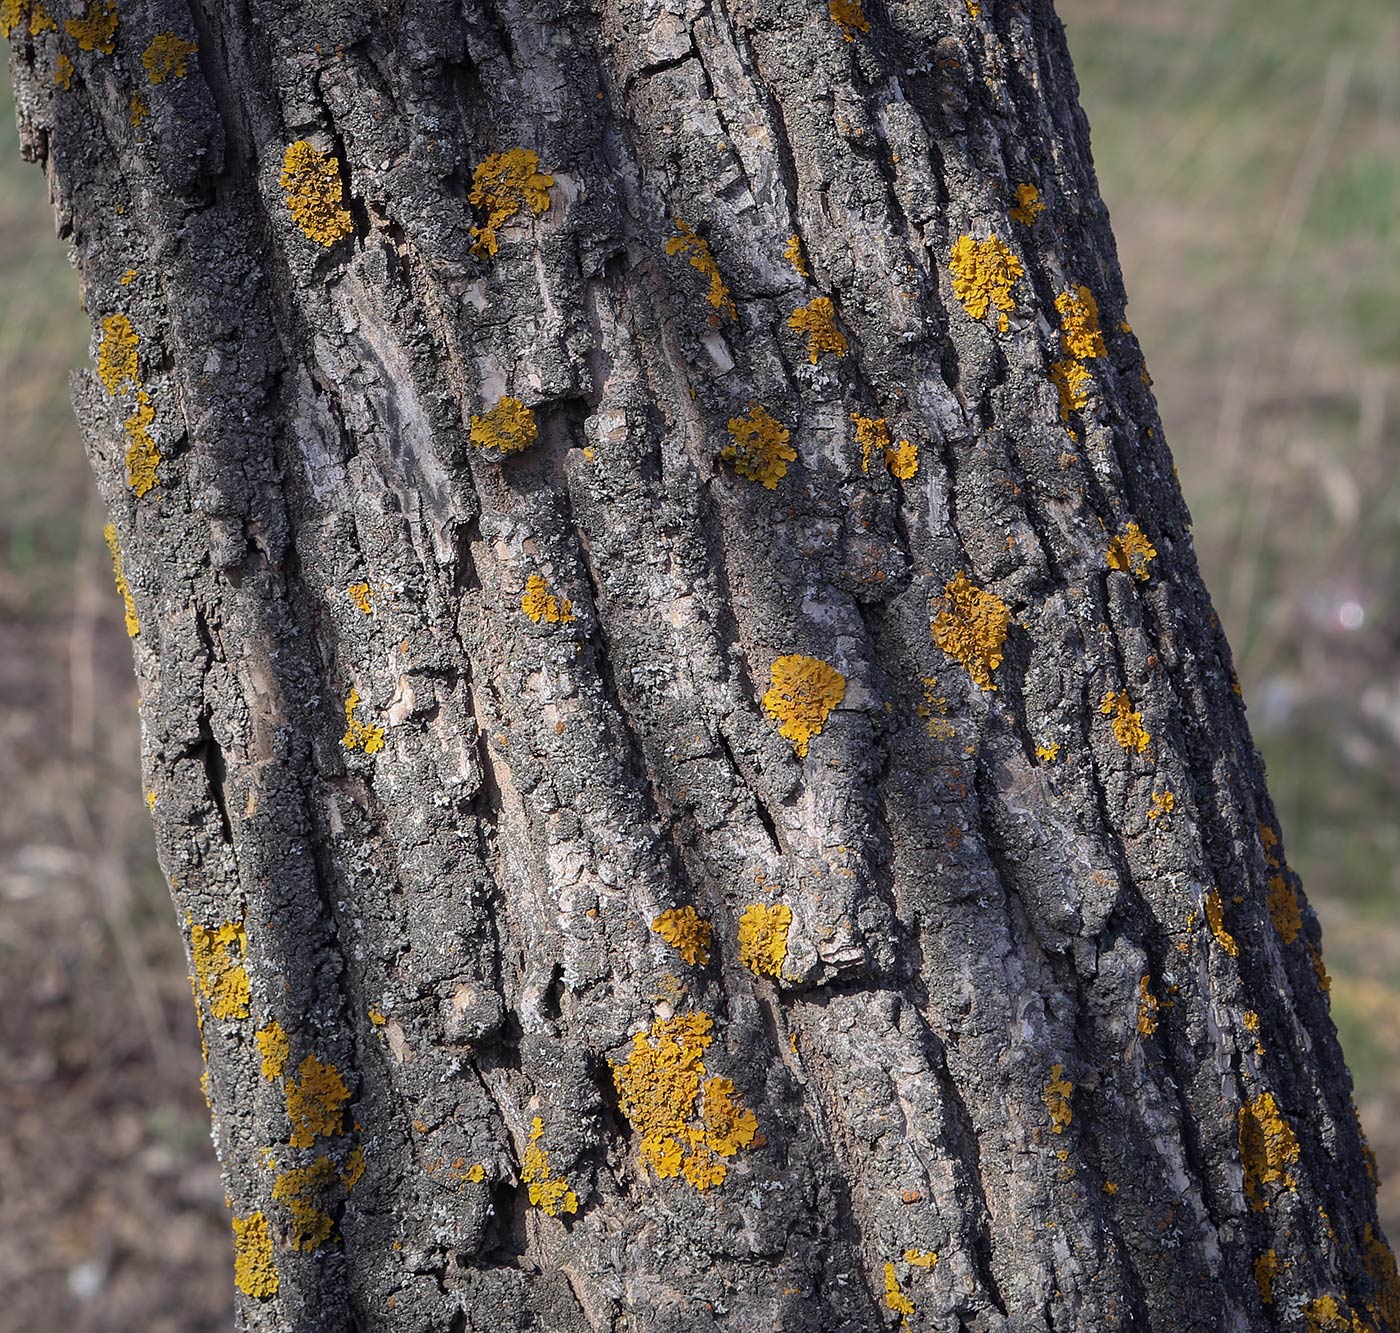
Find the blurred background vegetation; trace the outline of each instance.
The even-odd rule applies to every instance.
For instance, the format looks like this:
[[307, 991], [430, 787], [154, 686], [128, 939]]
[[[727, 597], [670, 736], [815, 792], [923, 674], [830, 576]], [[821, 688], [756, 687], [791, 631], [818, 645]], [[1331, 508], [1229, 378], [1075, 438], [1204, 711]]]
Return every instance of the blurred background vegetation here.
[[[1400, 399], [1400, 13], [1393, 0], [1321, 5], [1314, 0], [1061, 0], [1140, 339], [1149, 354], [1206, 576], [1235, 651], [1256, 740], [1267, 761], [1288, 851], [1323, 921], [1334, 1008], [1383, 1178], [1400, 1181], [1400, 690], [1400, 483], [1395, 465]], [[153, 853], [137, 772], [138, 726], [129, 652], [101, 534], [103, 520], [67, 403], [66, 372], [87, 359], [88, 333], [38, 170], [19, 161], [9, 102], [0, 108], [0, 747], [5, 773], [0, 818], [0, 1329], [209, 1331], [227, 1327], [232, 1290], [225, 1213], [198, 1085], [199, 1055], [180, 939]], [[1400, 1183], [1382, 1186], [1382, 1219], [1400, 1237]]]

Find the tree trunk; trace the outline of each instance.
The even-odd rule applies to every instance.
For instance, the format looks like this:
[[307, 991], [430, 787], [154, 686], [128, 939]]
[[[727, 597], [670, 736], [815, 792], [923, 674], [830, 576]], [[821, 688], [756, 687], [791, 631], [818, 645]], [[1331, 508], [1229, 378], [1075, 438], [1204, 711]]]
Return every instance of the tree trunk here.
[[1134, 336], [1062, 32], [1049, 0], [462, 0], [160, 0], [6, 3], [26, 153], [43, 162], [94, 325], [97, 372], [77, 375], [73, 393], [103, 496], [141, 684], [145, 779], [163, 865], [188, 942], [233, 1231], [240, 1328], [264, 1330], [1246, 1330], [1400, 1329], [1400, 1296], [1327, 999], [1318, 925], [1289, 868]]

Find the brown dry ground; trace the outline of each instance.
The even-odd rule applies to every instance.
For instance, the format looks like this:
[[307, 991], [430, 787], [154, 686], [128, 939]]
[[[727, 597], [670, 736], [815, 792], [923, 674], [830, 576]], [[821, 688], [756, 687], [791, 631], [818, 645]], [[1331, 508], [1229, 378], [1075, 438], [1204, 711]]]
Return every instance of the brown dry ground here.
[[[1400, 693], [1400, 490], [1395, 467], [1400, 400], [1400, 16], [1391, 0], [1319, 6], [1315, 0], [1061, 0], [1133, 304], [1132, 320], [1149, 355], [1208, 579], [1236, 651], [1258, 744], [1269, 762], [1288, 850], [1324, 920], [1335, 1012], [1357, 1081], [1359, 1104], [1386, 1178], [1400, 1180]], [[226, 1216], [197, 1083], [200, 1062], [180, 937], [152, 853], [137, 769], [138, 727], [127, 643], [101, 537], [102, 522], [66, 402], [65, 372], [88, 355], [75, 280], [52, 233], [41, 174], [18, 162], [9, 110], [0, 107], [0, 1333], [209, 1330], [228, 1327], [231, 1289]], [[1389, 1232], [1400, 1235], [1400, 1185], [1384, 1186], [1381, 1206]]]

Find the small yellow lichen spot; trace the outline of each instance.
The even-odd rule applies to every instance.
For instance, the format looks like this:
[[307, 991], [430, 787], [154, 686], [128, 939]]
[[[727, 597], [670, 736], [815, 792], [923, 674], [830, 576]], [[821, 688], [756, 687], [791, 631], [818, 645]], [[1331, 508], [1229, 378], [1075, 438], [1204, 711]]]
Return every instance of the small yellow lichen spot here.
[[1004, 646], [1010, 624], [1010, 611], [1007, 605], [994, 594], [973, 584], [964, 572], [960, 573], [945, 585], [943, 606], [930, 625], [933, 642], [951, 658], [963, 665], [974, 682], [984, 691], [991, 692], [996, 690], [991, 673], [1002, 663]]
[[352, 688], [344, 706], [346, 722], [346, 730], [341, 739], [342, 746], [350, 751], [361, 750], [367, 754], [375, 754], [384, 748], [385, 733], [382, 727], [362, 722], [353, 716], [361, 701], [358, 690]]
[[521, 599], [521, 611], [535, 623], [572, 623], [576, 618], [572, 611], [572, 601], [558, 597], [550, 588], [543, 576], [531, 573], [527, 579], [525, 592]]
[[534, 443], [538, 436], [538, 427], [534, 411], [518, 398], [503, 395], [492, 409], [483, 415], [471, 415], [470, 441], [480, 448], [498, 450], [504, 454], [520, 452]]
[[1244, 1190], [1252, 1211], [1264, 1211], [1270, 1202], [1262, 1193], [1263, 1185], [1276, 1184], [1286, 1189], [1293, 1189], [1296, 1183], [1286, 1169], [1300, 1157], [1300, 1149], [1296, 1136], [1282, 1115], [1271, 1092], [1265, 1092], [1241, 1106], [1238, 1114], [1240, 1155], [1244, 1171]]
[[290, 1055], [290, 1044], [288, 1036], [281, 1023], [275, 1020], [255, 1032], [255, 1038], [261, 1057], [261, 1072], [264, 1079], [270, 1082], [277, 1080], [282, 1076]]
[[707, 239], [697, 234], [689, 223], [679, 218], [673, 220], [677, 234], [665, 242], [665, 253], [669, 256], [686, 255], [691, 266], [710, 282], [706, 300], [716, 313], [710, 316], [711, 325], [717, 324], [719, 313], [724, 313], [731, 319], [737, 318], [737, 308], [724, 281]]
[[497, 229], [527, 206], [536, 217], [546, 212], [550, 205], [549, 190], [555, 183], [554, 177], [539, 170], [539, 158], [535, 151], [518, 147], [486, 157], [474, 170], [472, 188], [468, 197], [472, 205], [486, 210], [487, 218], [484, 226], [471, 228], [472, 242], [471, 253], [480, 259], [498, 252]]
[[1239, 951], [1237, 943], [1224, 926], [1222, 897], [1218, 889], [1212, 888], [1204, 897], [1204, 913], [1209, 928], [1216, 941], [1223, 951], [1232, 956], [1238, 956]]
[[835, 311], [832, 301], [826, 297], [817, 297], [804, 307], [798, 307], [787, 320], [788, 327], [798, 333], [806, 335], [808, 356], [810, 364], [816, 364], [822, 354], [830, 354], [840, 358], [848, 349], [848, 339], [836, 328]]
[[59, 89], [66, 91], [70, 90], [75, 67], [74, 63], [66, 53], [60, 53], [56, 61], [53, 79], [54, 83]]
[[136, 607], [129, 584], [124, 574], [122, 555], [115, 526], [109, 523], [104, 528], [104, 539], [111, 555], [116, 589], [123, 600], [125, 627], [129, 637], [134, 638], [140, 634], [141, 627]]
[[146, 792], [145, 799], [149, 810], [154, 810], [158, 798], [157, 791], [151, 790]]
[[1000, 312], [999, 327], [1004, 333], [1008, 326], [1007, 315], [1016, 309], [1011, 293], [1012, 285], [1025, 274], [1018, 257], [995, 236], [977, 242], [971, 235], [962, 235], [951, 249], [949, 268], [953, 276], [953, 291], [972, 319], [982, 320], [993, 306]]
[[134, 269], [128, 269], [123, 275], [120, 281], [120, 285], [127, 286], [131, 284], [138, 276], [138, 270]]
[[247, 1018], [251, 984], [244, 965], [246, 954], [246, 934], [242, 923], [229, 921], [212, 928], [190, 923], [191, 954], [199, 989], [209, 1006], [210, 1013], [221, 1021]]
[[872, 454], [878, 452], [887, 457], [889, 452], [894, 447], [888, 427], [883, 418], [866, 417], [852, 412], [851, 419], [855, 424], [855, 440], [861, 449], [863, 474], [868, 474], [869, 464]]
[[529, 1202], [541, 1208], [549, 1217], [558, 1217], [561, 1213], [572, 1214], [578, 1211], [578, 1197], [565, 1180], [557, 1178], [552, 1173], [547, 1150], [539, 1145], [545, 1131], [542, 1118], [537, 1116], [533, 1119], [531, 1133], [522, 1160], [521, 1180], [529, 1187]]
[[803, 252], [799, 235], [795, 233], [789, 237], [783, 253], [785, 258], [799, 275], [805, 278], [810, 278], [810, 273], [807, 266]]
[[1109, 693], [1102, 702], [1100, 710], [1103, 715], [1112, 717], [1112, 726], [1116, 742], [1126, 750], [1142, 753], [1150, 743], [1151, 737], [1142, 724], [1141, 713], [1133, 711], [1129, 694], [1126, 689]]
[[198, 51], [197, 44], [189, 41], [172, 32], [163, 32], [155, 35], [141, 56], [141, 62], [151, 85], [159, 85], [168, 78], [182, 79], [186, 76], [188, 59]]
[[243, 1294], [258, 1299], [267, 1299], [276, 1294], [279, 1288], [279, 1279], [274, 1260], [272, 1238], [268, 1221], [264, 1213], [259, 1211], [242, 1218], [232, 1217], [235, 1252], [235, 1285]]
[[57, 25], [40, 0], [34, 0], [31, 11], [28, 31], [31, 36], [36, 36], [49, 31], [57, 31]]
[[1073, 1083], [1065, 1078], [1063, 1064], [1053, 1065], [1050, 1077], [1042, 1089], [1042, 1095], [1052, 1123], [1052, 1132], [1060, 1135], [1073, 1120], [1071, 1101]]
[[1311, 959], [1320, 989], [1325, 993], [1330, 993], [1331, 985], [1331, 978], [1327, 971], [1321, 952], [1309, 942], [1308, 946]]
[[148, 429], [154, 419], [154, 411], [146, 391], [138, 389], [136, 410], [122, 423], [130, 441], [125, 458], [128, 485], [139, 498], [159, 484], [158, 469], [163, 457]]
[[108, 393], [114, 396], [124, 392], [128, 386], [135, 387], [140, 385], [138, 357], [139, 338], [127, 315], [117, 313], [102, 319], [97, 356], [97, 373]]
[[368, 616], [373, 614], [372, 597], [372, 590], [368, 582], [360, 582], [349, 585], [347, 589], [347, 595], [353, 605], [363, 614]]
[[1036, 758], [1043, 763], [1053, 763], [1058, 759], [1061, 746], [1057, 741], [1042, 745], [1036, 745]]
[[788, 443], [790, 433], [788, 428], [771, 416], [763, 406], [751, 401], [748, 416], [730, 418], [726, 427], [735, 442], [721, 450], [721, 459], [732, 464], [738, 476], [760, 482], [765, 489], [774, 490], [786, 472], [788, 463], [798, 456]]
[[345, 206], [344, 188], [336, 160], [332, 154], [322, 152], [309, 140], [301, 139], [286, 147], [280, 181], [291, 216], [305, 236], [328, 249], [353, 232], [351, 216]]
[[1333, 1295], [1325, 1295], [1315, 1299], [1303, 1307], [1302, 1312], [1307, 1322], [1307, 1333], [1371, 1333], [1370, 1327], [1363, 1322], [1360, 1317], [1352, 1311], [1345, 1301], [1340, 1302]]
[[104, 55], [114, 54], [114, 38], [118, 23], [117, 7], [114, 0], [100, 0], [90, 6], [82, 18], [66, 20], [65, 29], [78, 43], [79, 49], [83, 51], [94, 51]]
[[1080, 361], [1064, 360], [1050, 365], [1050, 376], [1057, 389], [1061, 421], [1067, 421], [1071, 413], [1082, 410], [1088, 404], [1088, 386], [1093, 382], [1092, 377]]
[[1033, 225], [1039, 215], [1046, 210], [1046, 205], [1041, 198], [1039, 189], [1035, 185], [1023, 182], [1016, 187], [1017, 204], [1010, 209], [1010, 219], [1027, 226]]
[[293, 1147], [309, 1149], [318, 1137], [328, 1137], [341, 1132], [345, 1107], [351, 1096], [340, 1072], [334, 1065], [321, 1061], [313, 1055], [308, 1055], [297, 1068], [297, 1076], [287, 1083], [285, 1093], [286, 1112], [292, 1128], [288, 1142]]
[[763, 709], [778, 725], [779, 733], [791, 741], [798, 756], [806, 757], [811, 737], [820, 734], [827, 719], [845, 696], [846, 678], [822, 660], [795, 654], [779, 656], [770, 669], [770, 687], [761, 700]]
[[469, 1183], [481, 1183], [485, 1180], [486, 1172], [484, 1164], [479, 1162], [471, 1165], [465, 1173], [463, 1179]]
[[1087, 287], [1081, 285], [1072, 293], [1061, 293], [1056, 299], [1056, 308], [1061, 317], [1061, 336], [1064, 349], [1070, 357], [1080, 360], [1092, 359], [1107, 356], [1107, 351], [1100, 327], [1098, 306], [1094, 297]]
[[739, 959], [741, 963], [759, 975], [779, 976], [787, 954], [787, 939], [792, 919], [791, 909], [785, 905], [749, 904], [739, 917], [738, 926]]
[[365, 1154], [363, 1146], [357, 1144], [347, 1156], [345, 1167], [341, 1173], [341, 1182], [347, 1192], [352, 1191], [363, 1177], [366, 1167]]
[[915, 1306], [911, 1299], [902, 1291], [893, 1262], [884, 1264], [884, 1281], [885, 1287], [884, 1304], [891, 1310], [905, 1317], [915, 1314]]
[[138, 128], [149, 117], [150, 111], [149, 103], [145, 96], [140, 94], [133, 94], [129, 102], [129, 122], [133, 127]]
[[1150, 987], [1150, 977], [1145, 975], [1140, 978], [1138, 1011], [1136, 1025], [1138, 1033], [1144, 1036], [1151, 1036], [1156, 1032], [1158, 1024], [1159, 1002]]
[[1270, 877], [1268, 883], [1267, 902], [1272, 921], [1283, 943], [1290, 944], [1296, 939], [1302, 928], [1302, 920], [1296, 891], [1284, 874], [1278, 874]]
[[855, 30], [865, 34], [870, 31], [870, 24], [864, 12], [862, 0], [829, 0], [828, 6], [829, 16], [841, 29], [845, 40], [851, 43]]
[[897, 444], [885, 451], [884, 458], [887, 467], [892, 476], [901, 481], [912, 480], [917, 473], [919, 464], [917, 445], [906, 439], [901, 439]]
[[285, 1205], [290, 1215], [290, 1242], [293, 1248], [304, 1251], [313, 1251], [330, 1239], [334, 1226], [333, 1219], [320, 1207], [325, 1195], [340, 1178], [330, 1157], [320, 1155], [308, 1166], [288, 1170], [277, 1177], [272, 1190], [272, 1199]]
[[938, 1256], [936, 1252], [913, 1249], [907, 1249], [904, 1253], [904, 1261], [915, 1267], [930, 1268], [938, 1262]]
[[1152, 794], [1148, 815], [1149, 820], [1154, 820], [1165, 814], [1169, 814], [1174, 810], [1176, 801], [1174, 793], [1169, 791]]
[[1271, 1249], [1260, 1254], [1253, 1262], [1253, 1273], [1261, 1302], [1267, 1306], [1274, 1303], [1273, 1284], [1279, 1273], [1281, 1265], [1276, 1252]]
[[1103, 1186], [1103, 1191], [1110, 1196], [1116, 1195], [1120, 1189], [1116, 1182], [1106, 1181]]
[[1131, 573], [1138, 581], [1147, 581], [1150, 576], [1150, 564], [1159, 553], [1136, 522], [1129, 522], [1121, 533], [1111, 539], [1106, 551], [1107, 563], [1110, 569]]
[[658, 915], [651, 923], [652, 930], [679, 953], [687, 964], [703, 966], [708, 963], [712, 937], [712, 922], [698, 915], [692, 904], [679, 908], [670, 908]]

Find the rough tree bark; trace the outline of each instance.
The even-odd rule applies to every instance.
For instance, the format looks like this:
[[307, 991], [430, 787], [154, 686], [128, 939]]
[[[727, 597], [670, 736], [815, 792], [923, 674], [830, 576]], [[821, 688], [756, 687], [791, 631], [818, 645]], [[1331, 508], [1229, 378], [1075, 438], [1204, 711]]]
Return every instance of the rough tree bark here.
[[76, 375], [73, 394], [103, 496], [140, 679], [146, 781], [162, 862], [189, 945], [235, 1243], [239, 1327], [262, 1330], [1087, 1330], [1400, 1329], [1400, 1296], [1327, 999], [1318, 925], [1287, 863], [1126, 307], [1064, 38], [1049, 0], [308, 0], [3, 1], [26, 154], [43, 163], [94, 326], [95, 372]]

